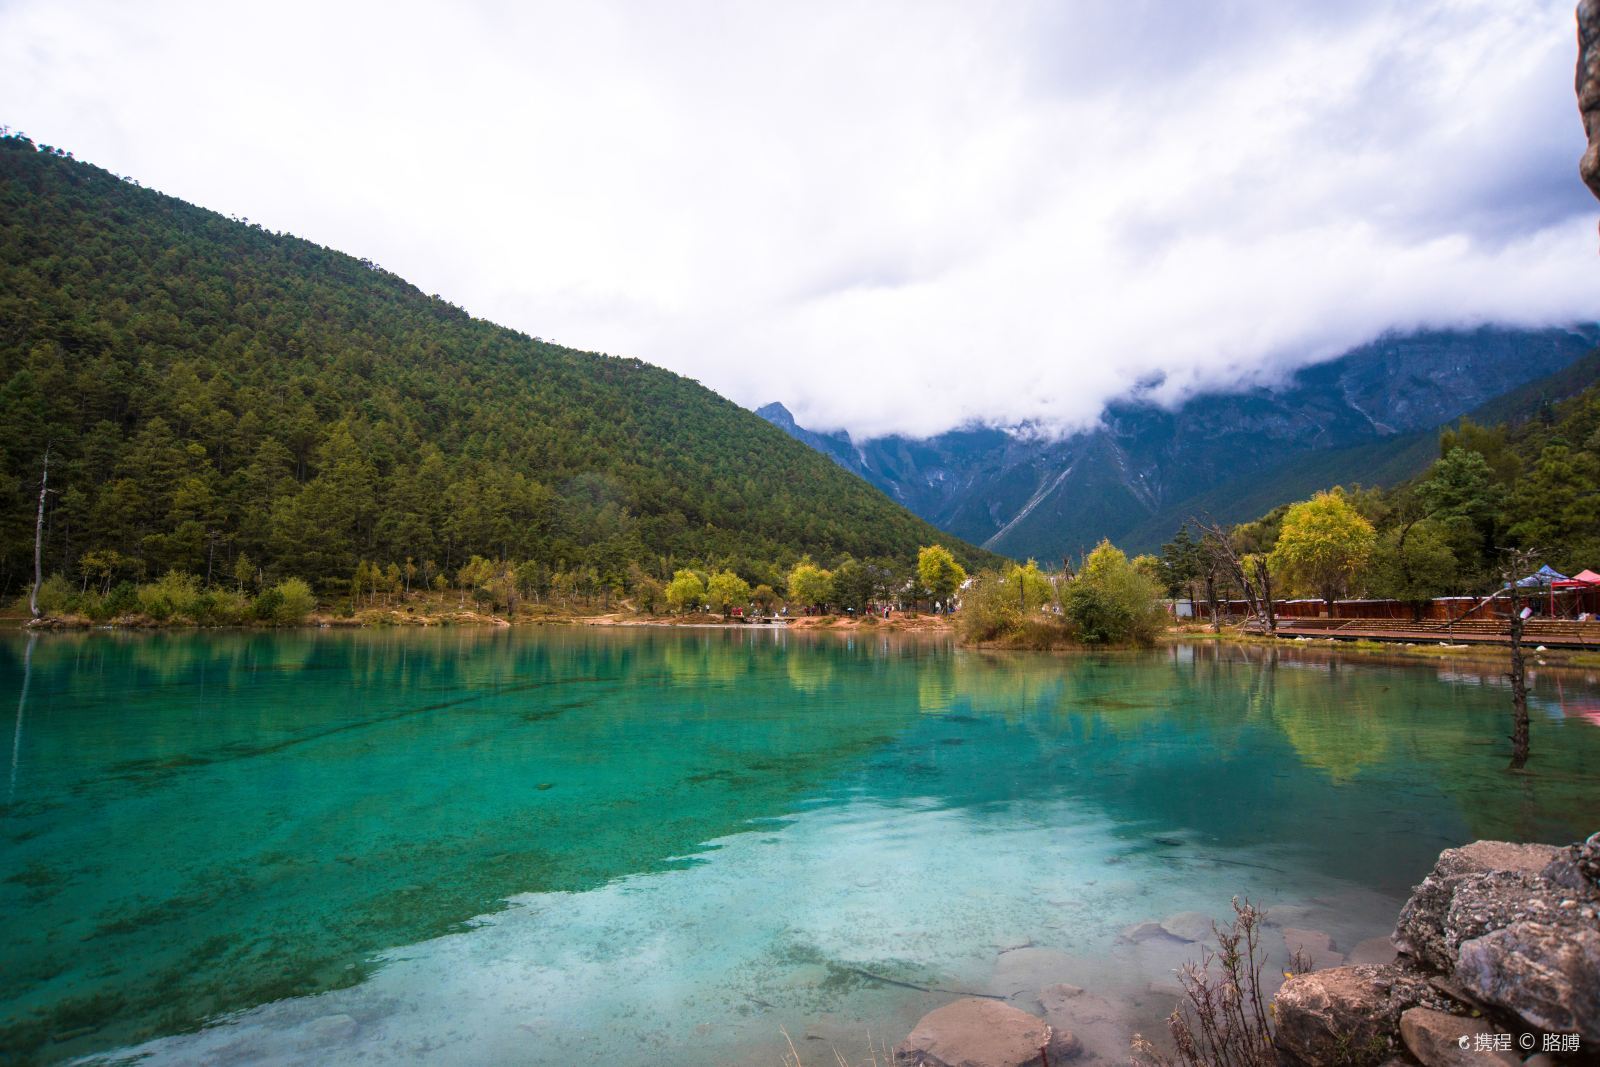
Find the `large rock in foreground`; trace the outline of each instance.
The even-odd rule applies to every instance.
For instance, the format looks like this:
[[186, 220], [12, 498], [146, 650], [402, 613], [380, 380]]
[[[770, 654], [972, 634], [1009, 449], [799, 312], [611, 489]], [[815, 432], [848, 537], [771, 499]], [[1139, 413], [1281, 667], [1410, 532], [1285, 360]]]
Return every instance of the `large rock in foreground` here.
[[1527, 1024], [1545, 1033], [1577, 1033], [1584, 1047], [1600, 1046], [1600, 931], [1533, 922], [1519, 922], [1467, 942], [1461, 948], [1455, 976], [1463, 988], [1487, 1004], [1512, 1010]]
[[1442, 853], [1435, 867], [1404, 905], [1393, 942], [1420, 965], [1450, 981], [1469, 1001], [1543, 1033], [1577, 1033], [1584, 1044], [1600, 1044], [1600, 837], [1600, 833], [1580, 844], [1562, 848], [1483, 841]]
[[1053, 1031], [1044, 1021], [999, 1001], [967, 997], [925, 1014], [907, 1038], [895, 1048], [895, 1063], [907, 1067], [1041, 1067], [1047, 1053], [1052, 1064], [1063, 1063], [1079, 1051], [1078, 1043], [1069, 1033]]
[[1352, 965], [1298, 975], [1288, 979], [1275, 997], [1276, 1045], [1296, 1063], [1329, 1064], [1346, 1062], [1379, 1063], [1398, 1050], [1400, 1017], [1417, 1006], [1443, 1007], [1443, 999], [1420, 973], [1397, 964], [1380, 966]]
[[1596, 196], [1600, 198], [1600, 0], [1582, 0], [1577, 9], [1579, 36], [1579, 52], [1576, 87], [1580, 112], [1588, 139], [1588, 146], [1580, 165], [1582, 177]]
[[[1516, 876], [1536, 876], [1564, 851], [1554, 846], [1481, 841], [1442, 852], [1432, 871], [1414, 891], [1401, 911], [1393, 939], [1395, 947], [1427, 966], [1448, 974], [1454, 967], [1456, 951], [1462, 941], [1481, 935], [1486, 929], [1481, 921], [1475, 921], [1471, 903], [1484, 898], [1479, 891], [1485, 881], [1512, 890], [1525, 887]], [[1452, 906], [1465, 885], [1468, 889], [1466, 907], [1456, 916], [1452, 916]]]

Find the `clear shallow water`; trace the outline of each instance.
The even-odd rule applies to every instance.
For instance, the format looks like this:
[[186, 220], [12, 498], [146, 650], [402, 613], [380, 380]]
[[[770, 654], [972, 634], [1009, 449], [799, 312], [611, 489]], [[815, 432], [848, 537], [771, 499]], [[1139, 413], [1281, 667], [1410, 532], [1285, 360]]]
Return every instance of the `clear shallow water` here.
[[1194, 646], [1111, 656], [989, 655], [918, 642], [738, 631], [462, 631], [48, 636], [0, 642], [0, 708], [17, 707], [0, 833], [0, 1060], [141, 1055], [156, 1063], [779, 1063], [785, 1026], [810, 1061], [864, 1050], [869, 1034], [897, 1039], [921, 1013], [950, 998], [875, 980], [1030, 997], [1062, 979], [1109, 994], [1142, 1027], [1170, 1008], [1171, 972], [1188, 949], [1119, 941], [1123, 926], [1192, 909], [1221, 916], [1236, 892], [1270, 903], [1348, 947], [1390, 927], [1399, 904], [1441, 848], [1482, 836], [1567, 842], [1600, 826], [1600, 689], [1581, 675], [1537, 679], [1532, 774], [1506, 774], [1506, 692], [1497, 680], [1443, 667], [1391, 666], [1324, 653]]

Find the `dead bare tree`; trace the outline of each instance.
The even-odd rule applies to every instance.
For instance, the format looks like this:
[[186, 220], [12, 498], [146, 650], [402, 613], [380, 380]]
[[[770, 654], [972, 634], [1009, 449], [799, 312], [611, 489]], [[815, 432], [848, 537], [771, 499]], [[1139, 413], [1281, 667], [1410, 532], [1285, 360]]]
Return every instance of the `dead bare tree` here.
[[1200, 542], [1202, 554], [1209, 564], [1208, 576], [1215, 571], [1220, 571], [1242, 590], [1251, 614], [1257, 618], [1268, 633], [1276, 633], [1276, 623], [1269, 572], [1265, 560], [1258, 555], [1247, 560], [1238, 553], [1228, 530], [1214, 520], [1191, 517], [1190, 521], [1202, 534]]
[[34, 551], [34, 581], [30, 597], [30, 611], [33, 619], [38, 620], [41, 614], [38, 604], [38, 596], [42, 581], [41, 553], [46, 501], [48, 490], [48, 466], [51, 446], [47, 445], [43, 460], [43, 465], [38, 504]]
[[1508, 592], [1511, 608], [1510, 628], [1511, 662], [1508, 677], [1512, 688], [1513, 726], [1511, 738], [1513, 749], [1510, 769], [1521, 770], [1528, 762], [1530, 745], [1525, 663], [1522, 642], [1524, 628], [1523, 607], [1518, 583], [1538, 561], [1538, 552], [1528, 549], [1515, 549], [1507, 551], [1505, 568], [1502, 573]]

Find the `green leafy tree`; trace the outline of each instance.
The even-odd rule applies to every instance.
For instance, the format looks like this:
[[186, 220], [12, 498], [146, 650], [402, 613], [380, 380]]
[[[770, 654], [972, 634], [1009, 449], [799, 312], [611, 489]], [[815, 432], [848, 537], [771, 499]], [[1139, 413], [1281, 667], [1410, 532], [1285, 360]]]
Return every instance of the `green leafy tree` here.
[[690, 570], [682, 569], [675, 572], [665, 591], [666, 600], [672, 610], [681, 613], [703, 603], [706, 598], [706, 588], [699, 575]]
[[1443, 524], [1428, 519], [1385, 531], [1379, 536], [1370, 565], [1369, 589], [1374, 595], [1414, 602], [1424, 601], [1450, 592], [1458, 574], [1458, 564]]
[[1160, 559], [1156, 555], [1147, 553], [1136, 556], [1130, 561], [1130, 565], [1138, 572], [1159, 585], [1162, 579], [1162, 571]]
[[1333, 602], [1347, 590], [1353, 577], [1365, 566], [1374, 549], [1376, 536], [1372, 523], [1360, 514], [1338, 488], [1329, 492], [1319, 492], [1312, 499], [1292, 505], [1285, 514], [1279, 538], [1270, 558], [1271, 569], [1301, 587], [1314, 592], [1324, 600], [1331, 614]]
[[666, 587], [662, 582], [640, 571], [636, 571], [632, 578], [632, 597], [637, 608], [653, 615], [658, 613], [663, 607], [667, 606]]
[[803, 560], [791, 569], [787, 577], [787, 584], [790, 600], [808, 607], [825, 607], [833, 599], [832, 573], [817, 566], [809, 560]]
[[1594, 455], [1563, 444], [1548, 444], [1514, 487], [1508, 509], [1509, 533], [1521, 545], [1538, 550], [1545, 558], [1567, 562], [1581, 557], [1573, 550], [1595, 541], [1600, 533], [1600, 461]]
[[852, 559], [846, 559], [833, 569], [831, 584], [832, 594], [830, 599], [840, 607], [859, 613], [865, 610], [877, 591], [879, 583], [872, 567]]
[[1008, 588], [1008, 594], [1022, 613], [1037, 611], [1055, 600], [1055, 587], [1043, 573], [1035, 560], [1030, 559], [1024, 564], [1014, 564], [1006, 570], [1003, 581]]
[[920, 548], [917, 563], [917, 579], [930, 598], [947, 603], [966, 580], [967, 574], [950, 551], [940, 544]]
[[243, 593], [256, 583], [256, 565], [246, 552], [240, 552], [235, 558], [232, 570], [239, 592]]
[[724, 571], [711, 576], [705, 588], [705, 596], [711, 608], [726, 615], [736, 606], [748, 603], [751, 595], [750, 585], [742, 578], [730, 571]]
[[1162, 546], [1161, 558], [1161, 578], [1169, 595], [1175, 597], [1182, 596], [1189, 600], [1192, 608], [1195, 598], [1195, 584], [1202, 576], [1204, 565], [1201, 544], [1190, 535], [1189, 527], [1186, 523], [1177, 532], [1171, 541]]

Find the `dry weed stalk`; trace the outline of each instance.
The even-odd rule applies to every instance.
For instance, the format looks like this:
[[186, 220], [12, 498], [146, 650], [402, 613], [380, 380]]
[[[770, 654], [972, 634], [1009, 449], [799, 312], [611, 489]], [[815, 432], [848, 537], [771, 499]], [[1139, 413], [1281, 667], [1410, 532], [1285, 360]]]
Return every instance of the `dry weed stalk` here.
[[[1179, 973], [1187, 1001], [1167, 1019], [1177, 1058], [1168, 1057], [1140, 1035], [1134, 1035], [1133, 1063], [1156, 1067], [1277, 1067], [1278, 1057], [1273, 1045], [1271, 1010], [1262, 993], [1261, 975], [1267, 959], [1258, 946], [1263, 913], [1248, 901], [1235, 897], [1232, 903], [1236, 919], [1225, 929], [1213, 924], [1219, 950], [1204, 949], [1200, 963], [1187, 963]], [[1310, 969], [1298, 949], [1290, 966], [1294, 974]]]

